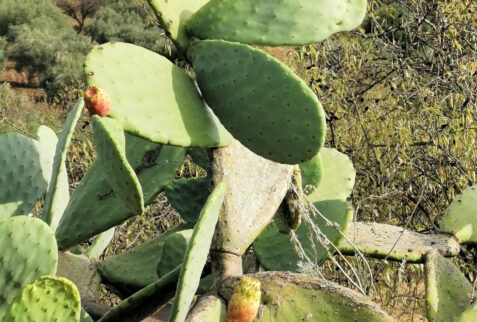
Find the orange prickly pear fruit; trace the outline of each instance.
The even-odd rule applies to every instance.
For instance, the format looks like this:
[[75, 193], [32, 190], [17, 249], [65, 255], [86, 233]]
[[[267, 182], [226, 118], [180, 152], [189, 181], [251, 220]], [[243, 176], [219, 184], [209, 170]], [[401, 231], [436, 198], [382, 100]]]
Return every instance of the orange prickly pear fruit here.
[[261, 294], [260, 286], [260, 282], [256, 279], [245, 275], [235, 286], [230, 300], [228, 305], [227, 322], [252, 322], [256, 316], [259, 310]]
[[109, 95], [103, 89], [93, 86], [88, 88], [84, 92], [84, 97], [85, 105], [89, 112], [93, 115], [98, 115], [104, 117], [108, 115], [111, 108], [111, 100]]

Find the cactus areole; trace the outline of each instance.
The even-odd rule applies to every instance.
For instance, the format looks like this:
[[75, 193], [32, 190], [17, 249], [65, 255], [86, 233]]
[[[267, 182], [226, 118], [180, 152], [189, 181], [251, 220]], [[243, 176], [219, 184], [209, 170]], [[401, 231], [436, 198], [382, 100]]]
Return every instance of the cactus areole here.
[[96, 86], [92, 86], [87, 88], [84, 92], [84, 97], [85, 105], [91, 115], [98, 115], [104, 117], [108, 115], [111, 109], [111, 99], [109, 95], [102, 89]]

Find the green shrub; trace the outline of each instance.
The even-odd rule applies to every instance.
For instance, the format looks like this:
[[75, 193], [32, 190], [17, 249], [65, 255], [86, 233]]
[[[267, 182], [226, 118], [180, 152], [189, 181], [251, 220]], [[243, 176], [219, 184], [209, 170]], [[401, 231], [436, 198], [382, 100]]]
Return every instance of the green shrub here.
[[96, 12], [91, 21], [86, 28], [86, 33], [91, 36], [93, 40], [99, 43], [104, 43], [110, 41], [120, 41], [135, 44], [151, 50], [163, 55], [170, 56], [171, 44], [166, 38], [164, 33], [151, 18], [153, 15], [148, 11], [149, 7], [142, 6], [140, 2], [133, 0], [107, 0], [101, 8]]
[[49, 96], [59, 95], [63, 91], [72, 87], [81, 87], [83, 83], [82, 66], [85, 56], [91, 47], [91, 43], [85, 38], [76, 34], [69, 19], [57, 7], [47, 0], [36, 1], [30, 0], [19, 2], [12, 0], [2, 0], [0, 7], [0, 32], [8, 37], [13, 46], [7, 53], [10, 58], [16, 60], [19, 69], [24, 68], [31, 73], [39, 76], [41, 84], [46, 90]]
[[0, 35], [0, 71], [5, 67], [6, 57], [6, 49], [7, 41], [5, 37], [1, 37]]
[[46, 103], [40, 104], [33, 104], [27, 95], [15, 92], [8, 83], [0, 84], [0, 134], [11, 132], [18, 132], [31, 137], [35, 136], [38, 127], [43, 124], [48, 126], [56, 130], [61, 128], [63, 115], [60, 114], [58, 110], [48, 106]]

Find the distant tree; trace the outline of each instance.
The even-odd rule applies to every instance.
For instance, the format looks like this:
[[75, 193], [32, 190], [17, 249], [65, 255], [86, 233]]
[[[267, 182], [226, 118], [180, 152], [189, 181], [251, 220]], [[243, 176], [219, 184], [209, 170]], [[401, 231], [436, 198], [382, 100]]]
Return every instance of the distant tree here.
[[138, 45], [167, 56], [170, 56], [172, 51], [171, 44], [166, 37], [163, 30], [159, 28], [148, 6], [141, 1], [133, 0], [105, 0], [102, 7], [97, 11], [85, 29], [87, 35], [91, 36], [93, 40], [99, 43], [104, 43], [110, 41], [122, 41]]
[[0, 37], [5, 35], [12, 46], [5, 52], [9, 59], [16, 60], [18, 69], [26, 68], [31, 74], [39, 75], [40, 86], [44, 87], [50, 97], [58, 95], [62, 92], [70, 91], [72, 87], [76, 88], [82, 86], [83, 78], [82, 65], [86, 55], [91, 47], [91, 42], [83, 36], [76, 34], [68, 17], [49, 0], [26, 0], [22, 1], [12, 0], [0, 0]]
[[5, 67], [6, 55], [6, 49], [7, 41], [5, 37], [0, 37], [0, 71]]
[[103, 2], [103, 0], [54, 0], [55, 4], [67, 15], [74, 19], [78, 24], [76, 27], [78, 34], [82, 32], [85, 25], [86, 19], [91, 16], [99, 9]]

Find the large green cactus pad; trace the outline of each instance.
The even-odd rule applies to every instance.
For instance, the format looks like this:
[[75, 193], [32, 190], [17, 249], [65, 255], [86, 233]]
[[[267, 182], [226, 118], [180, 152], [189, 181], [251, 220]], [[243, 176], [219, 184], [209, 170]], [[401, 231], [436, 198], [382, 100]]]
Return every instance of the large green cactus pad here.
[[224, 183], [219, 183], [214, 189], [201, 212], [198, 220], [195, 226], [193, 234], [188, 246], [177, 286], [176, 295], [172, 307], [169, 321], [174, 322], [184, 322], [195, 293], [199, 285], [202, 271], [207, 259], [214, 232], [226, 191], [226, 187]]
[[467, 189], [461, 194], [456, 197], [446, 211], [440, 225], [440, 231], [451, 233], [458, 239], [460, 243], [470, 243], [477, 244], [477, 184]]
[[[95, 161], [86, 174], [72, 196], [64, 215], [56, 232], [57, 241], [60, 249], [67, 249], [120, 223], [134, 215], [114, 193], [112, 189], [103, 177], [103, 170], [99, 163]], [[171, 146], [163, 146], [126, 133], [126, 155], [129, 163], [135, 170], [143, 190], [145, 203], [148, 204], [172, 179], [177, 168], [181, 166], [185, 157], [185, 149]]]
[[220, 39], [258, 45], [270, 45], [274, 46], [287, 45], [302, 45], [322, 41], [335, 32], [352, 30], [361, 24], [366, 12], [367, 0], [270, 0], [266, 1], [246, 0], [239, 1], [233, 0], [212, 0], [191, 17], [186, 27], [188, 32], [201, 39]]
[[35, 140], [16, 133], [0, 135], [0, 220], [15, 215], [25, 215], [29, 213], [38, 199], [46, 192], [48, 184], [48, 179], [43, 176], [41, 155], [44, 147], [39, 142]]
[[188, 222], [195, 223], [201, 210], [207, 199], [210, 193], [209, 190], [209, 182], [207, 177], [203, 177], [201, 178], [194, 178], [180, 179], [172, 182], [166, 187], [165, 192], [169, 202], [178, 211], [182, 218]]
[[16, 216], [0, 221], [0, 320], [3, 315], [16, 295], [26, 284], [30, 283], [42, 275], [54, 275], [56, 271], [58, 259], [58, 255], [56, 242], [53, 233], [48, 226], [41, 220], [24, 216]]
[[323, 172], [319, 181], [315, 184], [310, 184], [316, 186], [314, 190], [308, 194], [308, 198], [312, 203], [324, 200], [346, 200], [350, 195], [354, 186], [356, 173], [351, 160], [344, 154], [332, 148], [322, 148], [319, 153]]
[[58, 142], [56, 146], [51, 178], [47, 193], [42, 215], [43, 220], [50, 225], [50, 226], [54, 232], [67, 206], [69, 199], [69, 186], [65, 162], [68, 150], [75, 127], [81, 115], [84, 105], [83, 99], [80, 99], [73, 107], [68, 116], [64, 125]]
[[111, 285], [117, 290], [124, 294], [130, 294], [154, 282], [159, 279], [157, 272], [157, 264], [161, 256], [165, 239], [175, 232], [179, 231], [180, 227], [159, 235], [152, 239], [120, 255], [115, 256], [98, 263], [98, 268], [104, 283]]
[[[315, 321], [332, 322], [355, 321], [359, 322], [382, 321], [395, 321], [389, 315], [366, 297], [355, 291], [332, 282], [317, 278], [298, 274], [274, 272], [264, 272], [250, 275], [254, 278], [258, 279], [261, 285], [263, 310], [259, 313], [256, 321], [264, 322], [287, 321]], [[237, 278], [228, 278], [219, 288], [219, 295], [229, 301], [232, 292], [233, 286]]]
[[182, 263], [186, 252], [188, 244], [192, 236], [193, 229], [178, 231], [169, 235], [164, 241], [162, 248], [161, 255], [157, 264], [157, 273], [159, 277], [164, 276]]
[[[261, 265], [268, 270], [287, 271], [299, 271], [300, 267], [299, 263], [304, 261], [299, 255], [289, 236], [279, 232], [278, 225], [273, 221], [259, 236], [254, 242], [253, 247], [255, 253]], [[353, 217], [353, 211], [346, 201], [338, 200], [329, 200], [315, 203], [315, 207], [329, 220], [338, 224], [343, 233], [347, 231], [350, 223]], [[315, 240], [315, 248], [310, 239], [310, 233], [308, 223], [302, 223], [296, 231], [296, 234], [306, 254], [314, 263], [319, 264], [328, 258], [328, 251]], [[332, 227], [328, 226], [322, 218], [318, 216], [312, 219], [315, 224], [328, 239], [336, 246], [343, 237]], [[334, 253], [333, 248], [329, 247], [329, 253]]]
[[192, 79], [179, 68], [164, 57], [138, 46], [124, 43], [108, 43], [94, 48], [87, 57], [85, 64], [88, 85], [94, 85], [102, 88], [111, 96], [112, 108], [109, 116], [119, 121], [127, 131], [159, 143], [181, 146], [211, 147], [228, 145], [230, 141], [230, 135], [222, 126], [201, 98]]
[[192, 15], [194, 13], [210, 0], [176, 0], [172, 1], [168, 0], [149, 0], [152, 6], [158, 14], [162, 26], [169, 36], [176, 44], [180, 49], [184, 50], [189, 46], [190, 38], [186, 31], [186, 23]]
[[316, 154], [324, 143], [325, 131], [325, 118], [323, 108], [311, 89], [287, 67], [270, 55], [246, 45], [217, 40], [196, 41], [189, 49], [188, 56], [192, 63], [197, 76], [197, 80], [203, 96], [224, 125], [236, 139], [253, 152], [272, 161], [289, 164], [297, 164], [310, 159]]
[[109, 118], [103, 118], [94, 114], [93, 119], [93, 127], [95, 134], [94, 139], [96, 147], [98, 160], [101, 164], [103, 169], [105, 178], [115, 193], [133, 213], [139, 215], [144, 211], [144, 199], [141, 185], [133, 169], [127, 160], [125, 148], [126, 143], [123, 128], [119, 122]]
[[426, 303], [428, 320], [437, 322], [452, 321], [465, 311], [470, 306], [473, 288], [470, 283], [460, 271], [458, 267], [454, 265], [451, 261], [443, 257], [436, 251], [432, 251], [427, 254], [425, 263], [426, 279]]
[[34, 282], [25, 286], [12, 303], [1, 322], [18, 322], [22, 321], [27, 322], [50, 321], [75, 322], [79, 322], [81, 309], [79, 292], [75, 285], [65, 278], [49, 276], [45, 276], [39, 278]]

